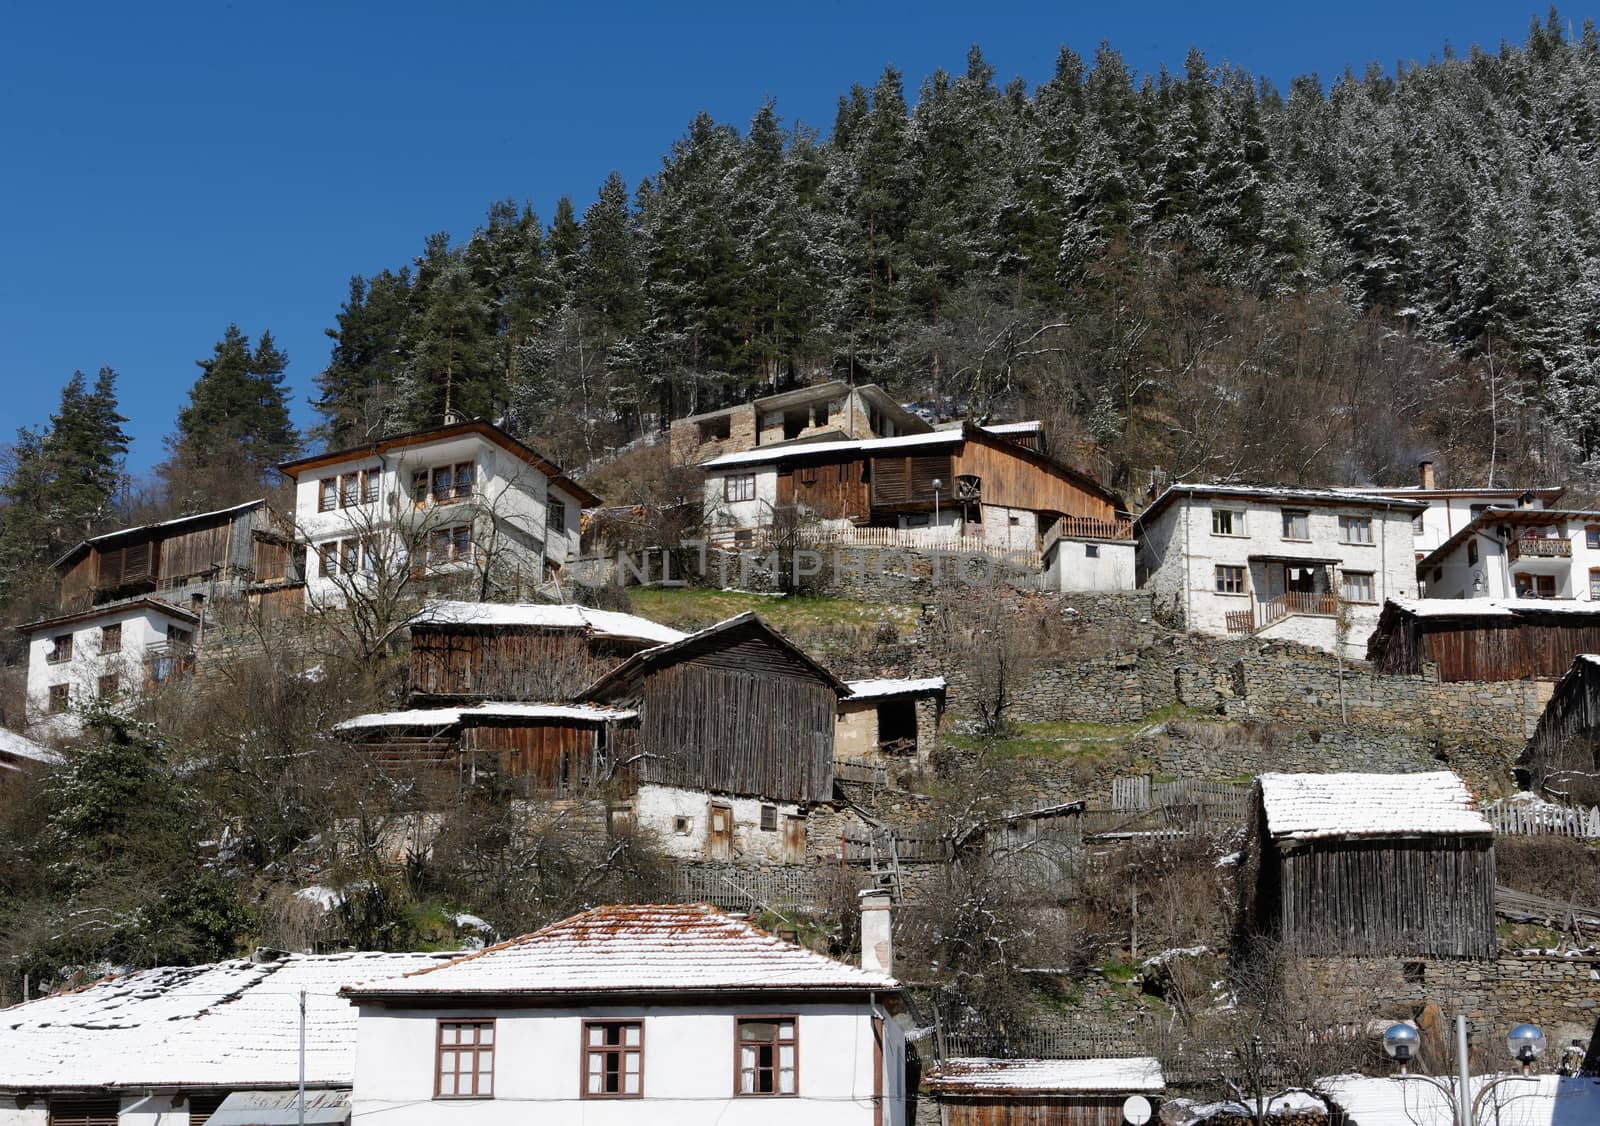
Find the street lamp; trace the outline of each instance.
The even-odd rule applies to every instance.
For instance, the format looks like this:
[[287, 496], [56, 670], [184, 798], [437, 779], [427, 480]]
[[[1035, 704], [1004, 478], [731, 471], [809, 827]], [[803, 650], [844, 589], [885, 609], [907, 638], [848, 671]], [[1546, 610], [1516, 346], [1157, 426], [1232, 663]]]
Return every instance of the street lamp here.
[[934, 478], [931, 483], [932, 488], [934, 492], [935, 505], [934, 518], [934, 527], [937, 528], [939, 524], [939, 504], [940, 492], [942, 488], [942, 480], [938, 478]]
[[1409, 1074], [1408, 1065], [1420, 1045], [1419, 1031], [1411, 1024], [1395, 1024], [1385, 1031], [1382, 1040], [1385, 1053], [1400, 1065], [1399, 1079], [1419, 1080], [1433, 1085], [1445, 1095], [1454, 1112], [1457, 1126], [1476, 1126], [1480, 1109], [1487, 1095], [1504, 1083], [1515, 1081], [1535, 1081], [1531, 1066], [1543, 1052], [1546, 1039], [1541, 1029], [1531, 1024], [1519, 1024], [1512, 1029], [1506, 1040], [1508, 1053], [1521, 1065], [1521, 1073], [1495, 1077], [1484, 1082], [1474, 1098], [1471, 1090], [1468, 1066], [1466, 1018], [1462, 1015], [1455, 1017], [1455, 1043], [1458, 1086], [1439, 1077]]

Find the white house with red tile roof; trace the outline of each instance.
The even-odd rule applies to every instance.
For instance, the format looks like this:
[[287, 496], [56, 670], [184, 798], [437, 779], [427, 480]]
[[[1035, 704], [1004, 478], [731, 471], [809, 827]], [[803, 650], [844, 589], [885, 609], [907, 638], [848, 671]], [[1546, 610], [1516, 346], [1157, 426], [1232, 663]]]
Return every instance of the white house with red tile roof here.
[[890, 1010], [898, 1006], [899, 985], [888, 974], [841, 963], [765, 933], [744, 920], [703, 905], [600, 906], [527, 935], [422, 971], [344, 991], [360, 1009], [353, 1119], [395, 1126], [448, 1123], [697, 1124], [784, 1126], [829, 1122], [900, 1126], [904, 1123], [904, 1041]]

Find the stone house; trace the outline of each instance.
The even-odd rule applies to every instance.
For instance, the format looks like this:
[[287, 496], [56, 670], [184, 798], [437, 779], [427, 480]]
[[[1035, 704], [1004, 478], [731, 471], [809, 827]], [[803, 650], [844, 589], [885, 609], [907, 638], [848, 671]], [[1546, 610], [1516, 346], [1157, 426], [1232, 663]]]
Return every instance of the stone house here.
[[863, 439], [925, 433], [933, 428], [927, 421], [904, 408], [875, 384], [855, 385], [836, 380], [761, 397], [747, 403], [673, 420], [669, 429], [670, 455], [674, 465], [697, 464], [721, 455], [794, 440]]
[[1439, 485], [1433, 461], [1425, 460], [1418, 463], [1418, 484], [1410, 486], [1363, 486], [1340, 488], [1341, 492], [1424, 502], [1428, 508], [1413, 521], [1414, 545], [1419, 559], [1440, 547], [1474, 519], [1489, 509], [1553, 508], [1567, 491], [1562, 487], [1522, 487], [1496, 488], [1477, 486], [1452, 487]]
[[431, 580], [510, 594], [536, 588], [578, 556], [581, 509], [600, 502], [560, 467], [489, 422], [459, 421], [293, 461], [278, 468], [295, 483], [295, 535], [309, 547], [306, 563], [306, 605], [339, 605], [350, 588], [421, 568]]
[[925, 758], [933, 747], [944, 708], [946, 683], [943, 676], [920, 678], [880, 678], [846, 682], [847, 693], [840, 697], [834, 739], [835, 760], [877, 765], [898, 760]]
[[1361, 656], [1385, 600], [1417, 594], [1412, 521], [1425, 510], [1423, 502], [1354, 494], [1336, 490], [1177, 483], [1164, 491], [1133, 522], [1139, 545], [1138, 585], [1181, 615], [1191, 631], [1216, 635], [1240, 634], [1295, 641], [1333, 652], [1342, 644], [1346, 656]]
[[485, 1124], [700, 1124], [780, 1126], [834, 1120], [901, 1126], [905, 1121], [905, 1043], [898, 1021], [899, 986], [886, 970], [847, 965], [764, 933], [749, 923], [703, 905], [598, 907], [534, 932], [409, 976], [353, 987], [343, 992], [360, 1010], [353, 1106], [355, 1120], [432, 1126], [443, 1121]]
[[1545, 509], [1531, 506], [1513, 509], [1490, 508], [1481, 513], [1417, 563], [1417, 574], [1428, 599], [1483, 599], [1533, 598], [1600, 603], [1600, 511]]

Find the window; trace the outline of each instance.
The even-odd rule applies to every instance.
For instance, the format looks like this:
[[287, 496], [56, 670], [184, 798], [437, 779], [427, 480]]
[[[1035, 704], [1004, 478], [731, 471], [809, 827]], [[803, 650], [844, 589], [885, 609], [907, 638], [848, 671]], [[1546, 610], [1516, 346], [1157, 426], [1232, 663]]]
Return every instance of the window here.
[[359, 541], [355, 539], [340, 540], [340, 567], [347, 574], [357, 574], [361, 569]]
[[1557, 594], [1555, 575], [1534, 575], [1519, 573], [1513, 575], [1517, 597], [1522, 598], [1555, 598]]
[[760, 830], [765, 831], [775, 831], [777, 827], [777, 810], [775, 806], [763, 804], [760, 808]]
[[471, 561], [472, 549], [469, 524], [452, 527], [437, 529], [430, 534], [429, 541], [428, 562], [432, 565], [440, 565], [455, 562]]
[[750, 501], [756, 498], [755, 473], [729, 475], [724, 477], [724, 499], [728, 502]]
[[121, 651], [122, 643], [122, 625], [118, 623], [102, 627], [100, 651], [104, 654], [117, 653]]
[[446, 466], [434, 468], [432, 472], [432, 481], [431, 498], [434, 503], [444, 503], [452, 499], [454, 475], [452, 467]]
[[320, 574], [326, 578], [331, 578], [337, 573], [338, 565], [338, 541], [329, 541], [317, 546]]
[[48, 1120], [49, 1126], [116, 1126], [119, 1120], [121, 1099], [117, 1097], [91, 1099], [77, 1098], [49, 1099]]
[[1600, 569], [1591, 569], [1589, 573], [1589, 597], [1591, 601], [1600, 601]]
[[1374, 602], [1374, 574], [1370, 572], [1342, 571], [1342, 597], [1348, 602], [1367, 603]]
[[1212, 535], [1238, 536], [1246, 535], [1245, 524], [1245, 514], [1244, 510], [1220, 509], [1212, 509]]
[[552, 499], [548, 501], [547, 528], [547, 534], [565, 535], [567, 530], [566, 517], [566, 506], [563, 501]]
[[781, 1096], [797, 1094], [797, 1052], [796, 1019], [792, 1017], [742, 1018], [737, 1020], [737, 1096]]
[[62, 714], [68, 711], [70, 706], [70, 686], [65, 684], [59, 684], [48, 687], [48, 714]]
[[734, 532], [733, 540], [735, 549], [741, 551], [746, 551], [752, 549], [754, 545], [754, 534], [752, 529], [739, 529]]
[[117, 696], [120, 690], [120, 678], [115, 672], [99, 676], [97, 684], [97, 696], [103, 700], [108, 700]]
[[731, 432], [731, 417], [727, 415], [722, 415], [711, 419], [701, 420], [697, 425], [697, 434], [699, 443], [704, 444], [714, 440], [720, 440], [727, 439]]
[[1586, 548], [1590, 550], [1600, 550], [1600, 526], [1588, 526], [1585, 530], [1585, 538]]
[[493, 1094], [494, 1021], [454, 1021], [440, 1020], [437, 1033], [435, 1096], [441, 1098], [490, 1098]]
[[337, 506], [338, 486], [338, 477], [328, 477], [320, 480], [319, 489], [318, 512], [326, 512], [334, 510]]
[[427, 504], [429, 495], [429, 472], [425, 469], [412, 472], [412, 494], [414, 506], [421, 507]]
[[470, 497], [475, 483], [475, 463], [470, 462], [456, 464], [455, 468], [454, 499], [462, 499]]
[[1284, 509], [1282, 513], [1282, 538], [1292, 540], [1309, 540], [1309, 515], [1307, 511]]
[[52, 637], [51, 646], [46, 658], [48, 663], [62, 663], [71, 660], [73, 649], [73, 635], [69, 633]]
[[374, 468], [361, 471], [361, 504], [367, 504], [375, 503], [378, 499], [380, 476], [380, 471]]
[[1478, 545], [1475, 537], [1468, 540], [1467, 547], [1467, 558], [1469, 566], [1478, 563], [1479, 555]]
[[1339, 516], [1340, 540], [1345, 543], [1358, 544], [1373, 544], [1372, 522], [1370, 517], [1351, 516]]
[[340, 508], [354, 507], [360, 503], [361, 487], [361, 475], [357, 472], [351, 472], [341, 476], [340, 501]]
[[584, 1026], [584, 1082], [583, 1098], [622, 1097], [642, 1097], [643, 1022], [585, 1021]]
[[192, 631], [184, 628], [169, 624], [166, 628], [166, 640], [169, 645], [189, 645], [192, 641]]
[[1424, 523], [1424, 514], [1418, 514], [1413, 518], [1412, 523], [1413, 534], [1417, 536], [1423, 535], [1425, 530]]
[[1215, 584], [1217, 592], [1227, 594], [1245, 594], [1245, 567], [1236, 565], [1218, 565], [1215, 569]]
[[674, 830], [677, 835], [689, 835], [692, 831], [692, 818], [685, 816], [679, 815], [674, 817]]
[[1098, 558], [1100, 554], [1100, 545], [1096, 544], [1085, 544], [1085, 554], [1086, 558]]

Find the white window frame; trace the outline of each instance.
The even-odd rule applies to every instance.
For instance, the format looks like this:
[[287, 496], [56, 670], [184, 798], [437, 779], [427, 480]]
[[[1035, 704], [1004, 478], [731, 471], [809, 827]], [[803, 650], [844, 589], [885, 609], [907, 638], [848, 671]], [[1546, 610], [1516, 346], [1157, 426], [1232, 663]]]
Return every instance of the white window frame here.
[[[1248, 537], [1246, 509], [1240, 508], [1222, 508], [1212, 507], [1210, 511], [1211, 517], [1211, 535], [1233, 538], [1244, 538]], [[1229, 530], [1225, 531], [1219, 530], [1220, 517], [1228, 517]]]

